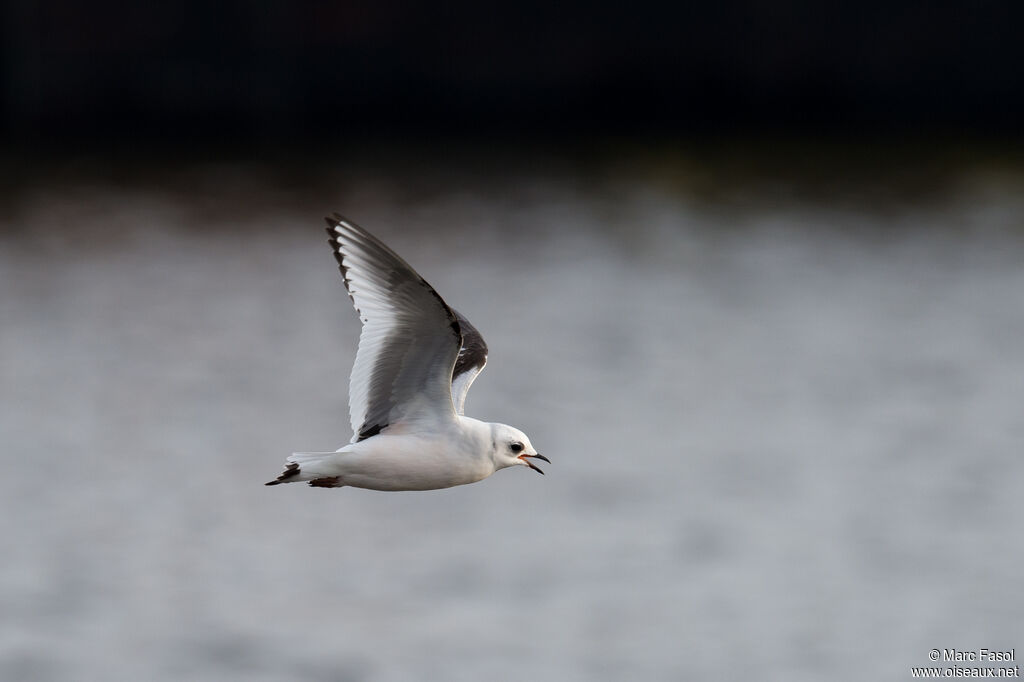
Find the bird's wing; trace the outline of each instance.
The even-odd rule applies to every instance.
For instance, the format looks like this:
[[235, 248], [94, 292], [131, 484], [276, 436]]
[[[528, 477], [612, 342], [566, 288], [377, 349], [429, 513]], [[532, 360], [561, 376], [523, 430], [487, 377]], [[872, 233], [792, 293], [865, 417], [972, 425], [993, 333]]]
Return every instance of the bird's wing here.
[[458, 317], [430, 285], [401, 258], [366, 230], [339, 215], [327, 218], [329, 239], [344, 278], [345, 285], [363, 324], [357, 353], [350, 380], [350, 415], [354, 443], [370, 437], [391, 425], [418, 419], [455, 419], [451, 387], [454, 368], [463, 344], [463, 335]]
[[452, 378], [451, 393], [455, 408], [458, 414], [464, 414], [464, 407], [467, 394], [473, 382], [486, 365], [488, 352], [488, 348], [480, 332], [462, 315], [457, 311], [453, 310], [461, 329], [462, 335], [462, 341], [453, 372]]

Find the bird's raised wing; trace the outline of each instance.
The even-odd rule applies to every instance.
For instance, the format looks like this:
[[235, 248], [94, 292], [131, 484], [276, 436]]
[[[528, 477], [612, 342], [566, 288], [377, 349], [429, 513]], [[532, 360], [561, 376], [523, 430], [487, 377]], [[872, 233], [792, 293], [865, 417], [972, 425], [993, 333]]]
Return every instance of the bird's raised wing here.
[[[337, 213], [327, 219], [329, 239], [344, 278], [345, 285], [363, 324], [355, 361], [350, 380], [350, 416], [354, 442], [368, 438], [395, 424], [416, 419], [455, 419], [455, 409], [452, 397], [453, 371], [465, 343], [459, 317], [412, 267], [370, 233]], [[467, 355], [475, 358], [459, 376], [473, 372], [469, 367], [482, 367], [478, 355]]]

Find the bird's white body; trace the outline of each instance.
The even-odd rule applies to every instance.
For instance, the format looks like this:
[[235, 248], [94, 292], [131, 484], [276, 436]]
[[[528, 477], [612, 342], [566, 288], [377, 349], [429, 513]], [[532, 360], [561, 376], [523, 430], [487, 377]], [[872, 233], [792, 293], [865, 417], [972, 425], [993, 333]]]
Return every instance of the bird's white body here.
[[492, 425], [456, 414], [456, 420], [443, 429], [433, 429], [429, 432], [415, 428], [414, 424], [402, 425], [363, 441], [349, 444], [332, 453], [297, 453], [288, 458], [300, 465], [301, 473], [295, 480], [313, 480], [331, 479], [331, 487], [348, 486], [386, 491], [439, 489], [476, 482], [492, 474], [498, 467], [492, 455]]
[[463, 415], [467, 391], [487, 361], [487, 343], [466, 318], [448, 306], [432, 287], [395, 253], [367, 231], [336, 214], [327, 220], [330, 241], [344, 278], [345, 285], [364, 325], [350, 381], [350, 420], [354, 434], [351, 443], [334, 452], [295, 453], [287, 458], [286, 470], [268, 485], [305, 481], [314, 487], [356, 487], [386, 491], [439, 489], [476, 482], [507, 466], [523, 465], [542, 473], [529, 459], [548, 459], [537, 453], [524, 433], [504, 424], [486, 423]]

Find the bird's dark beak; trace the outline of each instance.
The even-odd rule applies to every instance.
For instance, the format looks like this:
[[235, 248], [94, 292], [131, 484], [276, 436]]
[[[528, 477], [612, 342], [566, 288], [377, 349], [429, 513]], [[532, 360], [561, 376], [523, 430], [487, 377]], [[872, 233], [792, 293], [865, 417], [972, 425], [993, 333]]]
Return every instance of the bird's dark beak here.
[[551, 463], [548, 458], [540, 454], [536, 454], [532, 455], [528, 454], [523, 454], [518, 457], [529, 467], [535, 471], [543, 475], [545, 473], [541, 469], [528, 460], [527, 458], [534, 458], [539, 459], [548, 463]]

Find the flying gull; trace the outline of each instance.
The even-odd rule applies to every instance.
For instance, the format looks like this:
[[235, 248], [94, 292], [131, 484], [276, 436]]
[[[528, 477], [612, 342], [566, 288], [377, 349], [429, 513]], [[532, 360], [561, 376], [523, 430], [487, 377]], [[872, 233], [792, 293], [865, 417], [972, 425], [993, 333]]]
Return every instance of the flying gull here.
[[387, 491], [439, 489], [476, 482], [503, 468], [519, 464], [543, 473], [530, 459], [550, 460], [536, 452], [525, 433], [505, 424], [484, 422], [463, 415], [467, 391], [487, 362], [487, 346], [482, 336], [467, 319], [448, 305], [410, 265], [368, 231], [336, 213], [326, 219], [328, 235], [346, 287], [363, 324], [350, 382], [350, 419], [354, 435], [348, 444], [334, 452], [295, 453], [288, 457], [284, 473], [266, 485], [306, 481], [310, 486], [330, 488], [348, 486]]

